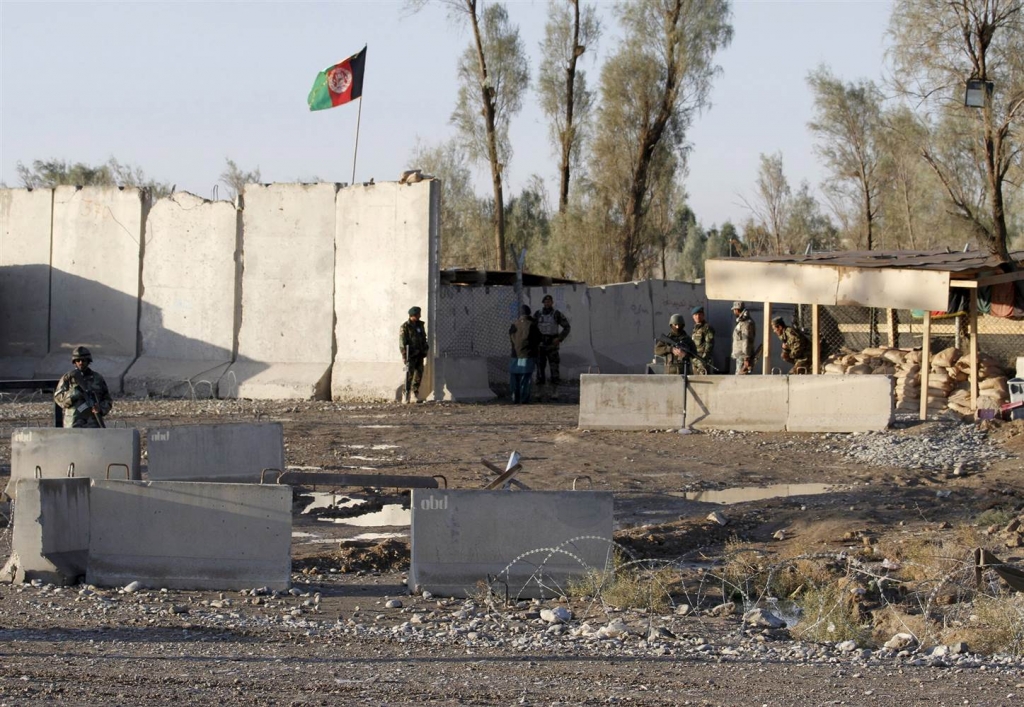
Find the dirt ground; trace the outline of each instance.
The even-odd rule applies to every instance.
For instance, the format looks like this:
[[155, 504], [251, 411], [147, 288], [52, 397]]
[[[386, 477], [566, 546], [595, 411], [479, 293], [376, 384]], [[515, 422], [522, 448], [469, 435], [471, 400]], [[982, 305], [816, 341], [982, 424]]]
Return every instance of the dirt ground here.
[[[144, 702], [259, 704], [771, 704], [1018, 704], [1024, 693], [1024, 676], [1018, 667], [965, 670], [899, 662], [854, 664], [840, 659], [795, 661], [726, 650], [705, 654], [670, 649], [661, 657], [628, 649], [592, 653], [545, 647], [399, 640], [387, 631], [351, 628], [356, 622], [394, 628], [416, 611], [442, 611], [456, 605], [408, 595], [403, 583], [408, 560], [408, 525], [347, 525], [321, 511], [303, 512], [315, 496], [297, 497], [293, 545], [294, 594], [260, 599], [213, 593], [149, 591], [128, 596], [115, 590], [0, 585], [0, 705], [60, 699], [80, 703], [138, 704]], [[1024, 511], [1024, 478], [1020, 474], [1024, 424], [994, 424], [988, 438], [1009, 456], [974, 474], [877, 467], [852, 462], [839, 452], [857, 436], [831, 436], [824, 452], [822, 435], [591, 431], [578, 429], [576, 405], [347, 405], [326, 402], [120, 401], [111, 418], [136, 427], [257, 420], [279, 421], [284, 425], [287, 465], [333, 471], [438, 476], [452, 488], [481, 488], [491, 476], [481, 458], [503, 467], [511, 451], [520, 452], [524, 469], [517, 478], [534, 490], [588, 488], [615, 492], [616, 539], [637, 556], [681, 563], [715, 561], [731, 543], [760, 543], [780, 553], [841, 552], [871, 542], [895, 542], [924, 533], [958, 533], [988, 511]], [[11, 429], [45, 423], [50, 409], [45, 402], [0, 401], [0, 474], [9, 474]], [[691, 500], [694, 492], [808, 484], [828, 485], [826, 492], [797, 496], [782, 488], [772, 498], [722, 505]], [[675, 631], [721, 647], [745, 638], [736, 618], [700, 620], [699, 630], [674, 623]], [[360, 498], [374, 511], [408, 502], [397, 490], [323, 489], [330, 498]], [[942, 423], [924, 423], [891, 430], [893, 436], [926, 434]], [[400, 614], [384, 610], [385, 601], [396, 596], [405, 602]], [[726, 527], [706, 519], [713, 509], [728, 517]], [[348, 621], [351, 631], [326, 630]]]

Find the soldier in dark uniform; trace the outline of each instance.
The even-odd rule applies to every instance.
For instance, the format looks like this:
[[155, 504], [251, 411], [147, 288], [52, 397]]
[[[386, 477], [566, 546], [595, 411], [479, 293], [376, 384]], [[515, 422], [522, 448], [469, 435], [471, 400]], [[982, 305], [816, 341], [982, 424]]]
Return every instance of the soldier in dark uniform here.
[[685, 330], [685, 320], [682, 314], [673, 314], [670, 318], [670, 326], [671, 332], [665, 337], [679, 345], [672, 346], [660, 340], [656, 342], [654, 351], [655, 355], [665, 357], [665, 374], [679, 374], [684, 373], [684, 366], [689, 365], [690, 352], [694, 351], [694, 342]]
[[408, 310], [409, 319], [401, 324], [399, 336], [399, 345], [402, 357], [406, 367], [406, 377], [403, 402], [408, 403], [418, 399], [419, 395], [419, 388], [422, 381], [424, 370], [424, 360], [428, 352], [429, 348], [424, 324], [420, 321], [421, 307], [415, 306]]
[[509, 334], [511, 349], [510, 372], [510, 391], [513, 404], [526, 404], [530, 402], [533, 375], [541, 337], [536, 321], [531, 315], [531, 311], [529, 305], [520, 305], [520, 316], [510, 325]]
[[542, 388], [546, 381], [546, 367], [550, 365], [550, 398], [557, 399], [557, 388], [560, 381], [560, 359], [559, 348], [561, 343], [565, 341], [571, 331], [570, 323], [563, 313], [553, 307], [553, 297], [549, 294], [542, 299], [542, 308], [535, 313], [535, 317], [541, 338], [539, 352], [537, 360], [537, 385]]
[[84, 346], [78, 346], [72, 352], [72, 362], [75, 369], [61, 377], [54, 395], [54, 401], [64, 409], [64, 428], [99, 428], [104, 426], [102, 420], [112, 410], [112, 401], [108, 387], [102, 375], [91, 369], [92, 356], [90, 351]]
[[812, 370], [812, 357], [811, 344], [807, 337], [798, 329], [794, 326], [787, 326], [783, 317], [776, 317], [772, 319], [772, 328], [782, 343], [782, 360], [792, 363], [791, 374], [809, 374]]
[[[692, 338], [697, 355], [709, 362], [713, 361], [713, 354], [715, 331], [706, 320], [703, 306], [697, 306], [691, 310], [694, 326], [692, 332]], [[711, 373], [702, 361], [693, 358], [692, 363], [693, 374], [706, 375]]]

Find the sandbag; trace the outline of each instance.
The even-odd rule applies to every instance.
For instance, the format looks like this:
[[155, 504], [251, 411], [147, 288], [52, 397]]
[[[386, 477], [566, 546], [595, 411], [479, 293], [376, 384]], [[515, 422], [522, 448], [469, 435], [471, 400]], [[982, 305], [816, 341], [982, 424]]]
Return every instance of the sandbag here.
[[948, 367], [954, 365], [960, 357], [961, 351], [955, 347], [949, 347], [932, 356], [931, 364], [933, 367]]
[[852, 366], [846, 370], [846, 374], [870, 374], [872, 371], [872, 367], [865, 363], [859, 363], [859, 364]]
[[846, 366], [838, 363], [829, 363], [824, 366], [824, 374], [844, 374], [846, 371]]

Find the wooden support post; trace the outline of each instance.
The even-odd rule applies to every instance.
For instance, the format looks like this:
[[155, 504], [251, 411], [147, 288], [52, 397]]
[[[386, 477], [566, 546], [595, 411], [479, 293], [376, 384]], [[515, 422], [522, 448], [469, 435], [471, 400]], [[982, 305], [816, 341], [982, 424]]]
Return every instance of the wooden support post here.
[[897, 348], [899, 340], [898, 332], [896, 328], [896, 323], [895, 310], [889, 307], [886, 311], [889, 346], [891, 348]]
[[771, 371], [771, 358], [770, 354], [771, 344], [771, 302], [764, 302], [762, 357], [762, 375], [768, 375]]
[[977, 289], [971, 289], [969, 296], [969, 327], [971, 364], [970, 377], [970, 394], [971, 410], [976, 416], [979, 385], [978, 374], [979, 363], [978, 340], [978, 293]]
[[921, 380], [920, 397], [920, 420], [925, 421], [927, 418], [928, 394], [928, 388], [930, 368], [931, 349], [930, 345], [931, 323], [931, 316], [930, 311], [926, 310], [924, 314], [923, 327], [922, 350], [922, 357], [920, 373]]
[[819, 322], [819, 304], [813, 304], [811, 309], [812, 315], [812, 324], [811, 328], [812, 344], [812, 375], [819, 375], [821, 370], [820, 349]]

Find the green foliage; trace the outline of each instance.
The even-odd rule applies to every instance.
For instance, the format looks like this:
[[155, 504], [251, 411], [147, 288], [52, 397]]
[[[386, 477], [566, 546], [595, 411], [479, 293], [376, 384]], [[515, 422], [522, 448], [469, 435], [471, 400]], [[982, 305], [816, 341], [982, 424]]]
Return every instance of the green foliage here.
[[171, 185], [147, 178], [141, 168], [127, 163], [122, 163], [112, 157], [106, 163], [95, 166], [56, 159], [46, 160], [34, 160], [30, 168], [19, 161], [16, 168], [22, 186], [29, 188], [52, 188], [63, 185], [78, 186], [122, 186], [148, 189], [155, 199], [171, 194]]

